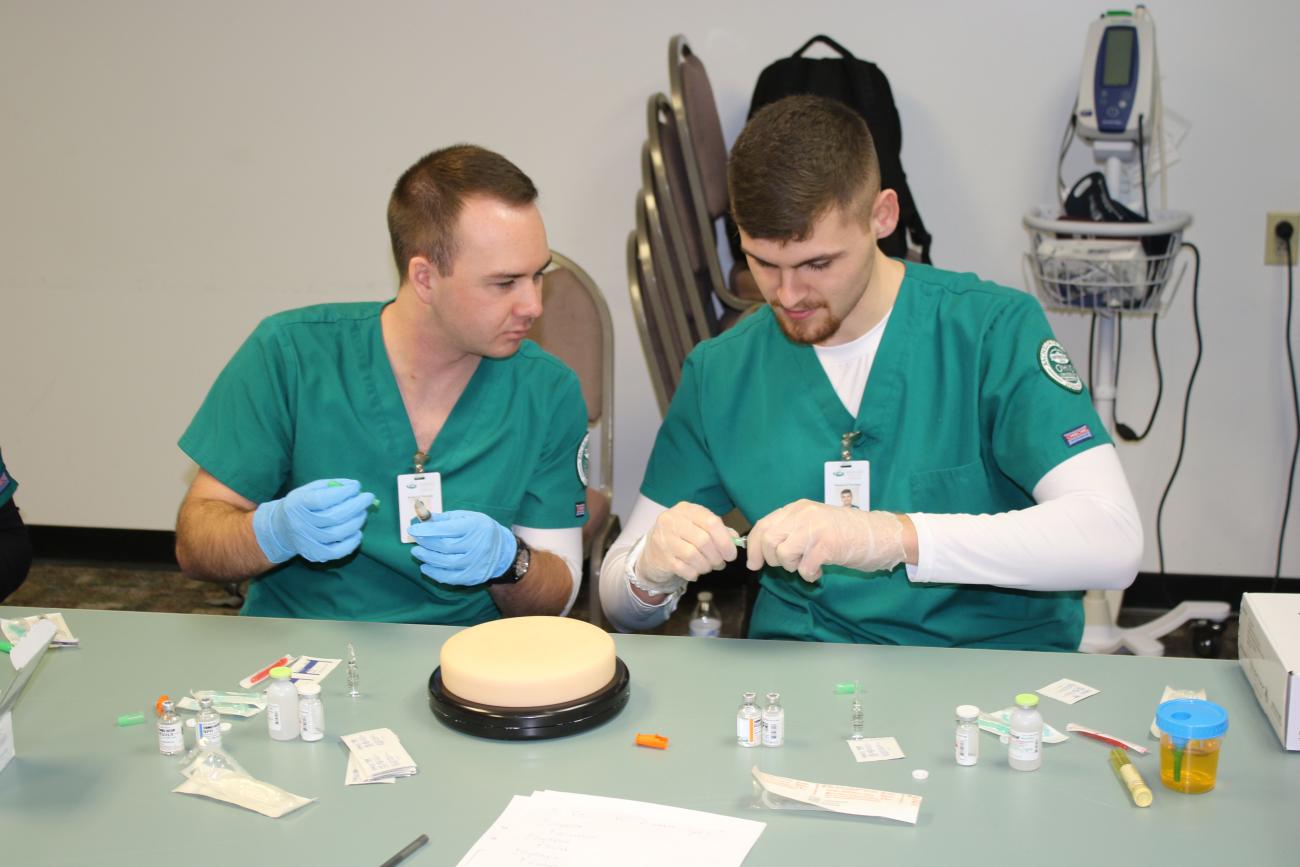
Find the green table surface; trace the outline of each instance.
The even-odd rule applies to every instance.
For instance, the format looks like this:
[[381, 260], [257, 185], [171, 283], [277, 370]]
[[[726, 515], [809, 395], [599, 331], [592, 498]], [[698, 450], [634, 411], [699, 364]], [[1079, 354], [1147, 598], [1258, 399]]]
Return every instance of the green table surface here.
[[[631, 674], [631, 699], [618, 717], [591, 731], [547, 741], [505, 742], [475, 738], [446, 728], [428, 709], [427, 682], [452, 627], [67, 610], [63, 614], [82, 646], [49, 651], [13, 714], [18, 757], [0, 775], [0, 864], [137, 865], [378, 865], [422, 832], [431, 842], [406, 864], [454, 865], [516, 795], [546, 789], [640, 800], [758, 820], [767, 824], [744, 864], [794, 866], [809, 862], [939, 865], [1052, 864], [1296, 865], [1293, 822], [1300, 804], [1300, 756], [1282, 751], [1237, 663], [1229, 661], [818, 644], [627, 635], [614, 638]], [[224, 746], [251, 774], [317, 801], [277, 821], [216, 801], [170, 793], [181, 780], [175, 761], [158, 754], [153, 724], [117, 728], [118, 714], [149, 710], [159, 693], [237, 689], [238, 680], [285, 652], [344, 658], [349, 640], [357, 648], [363, 698], [347, 698], [345, 665], [322, 684], [327, 737], [316, 743], [270, 741], [263, 715], [233, 721]], [[1079, 736], [1046, 748], [1040, 771], [1012, 772], [998, 738], [982, 733], [979, 765], [959, 768], [953, 761], [954, 706], [968, 702], [991, 711], [1065, 676], [1102, 690], [1072, 707], [1043, 698], [1043, 717], [1058, 729], [1075, 722], [1151, 746], [1152, 754], [1133, 758], [1156, 796], [1151, 808], [1135, 809], [1107, 763], [1108, 747]], [[1146, 735], [1156, 703], [1165, 685], [1203, 689], [1230, 714], [1215, 791], [1193, 797], [1160, 786], [1155, 742]], [[767, 772], [813, 781], [914, 793], [924, 798], [917, 825], [815, 812], [756, 809], [749, 772], [754, 765]], [[343, 786], [347, 751], [337, 736], [378, 727], [392, 728], [419, 766], [419, 774], [391, 785]], [[744, 749], [734, 743], [734, 717], [744, 690], [781, 691], [788, 731], [784, 747]], [[832, 693], [835, 682], [862, 680], [868, 736], [896, 736], [907, 758], [857, 764], [846, 745], [850, 698]], [[662, 733], [672, 742], [666, 752], [633, 746], [636, 732]], [[0, 608], [3, 618], [40, 612], [34, 609]], [[0, 664], [0, 687], [13, 678], [11, 667]], [[929, 770], [926, 781], [913, 780], [913, 769]]]

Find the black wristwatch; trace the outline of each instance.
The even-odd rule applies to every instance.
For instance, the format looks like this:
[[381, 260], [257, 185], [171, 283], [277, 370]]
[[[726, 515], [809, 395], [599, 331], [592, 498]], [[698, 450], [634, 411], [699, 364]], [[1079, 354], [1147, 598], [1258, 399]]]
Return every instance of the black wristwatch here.
[[531, 563], [531, 550], [527, 544], [516, 535], [515, 538], [517, 546], [516, 554], [512, 562], [503, 573], [491, 579], [486, 583], [495, 584], [514, 584], [521, 580], [527, 573]]

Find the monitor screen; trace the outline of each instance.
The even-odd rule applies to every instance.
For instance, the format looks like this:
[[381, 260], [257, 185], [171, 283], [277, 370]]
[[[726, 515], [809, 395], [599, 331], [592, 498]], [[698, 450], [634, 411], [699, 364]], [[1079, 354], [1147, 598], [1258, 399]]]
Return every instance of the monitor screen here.
[[1132, 83], [1133, 57], [1135, 49], [1136, 29], [1129, 27], [1113, 27], [1106, 30], [1103, 47], [1104, 64], [1102, 72], [1102, 85], [1108, 87], [1129, 87]]

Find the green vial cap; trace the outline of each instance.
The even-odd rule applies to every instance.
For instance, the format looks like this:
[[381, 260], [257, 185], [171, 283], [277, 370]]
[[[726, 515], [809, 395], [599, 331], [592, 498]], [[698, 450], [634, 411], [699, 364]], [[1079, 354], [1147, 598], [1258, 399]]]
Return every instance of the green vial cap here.
[[1039, 704], [1039, 699], [1037, 695], [1033, 693], [1022, 693], [1015, 696], [1015, 701], [1018, 706], [1029, 708], [1030, 707], [1035, 707]]
[[327, 482], [327, 487], [343, 487], [342, 483], [336, 480], [331, 480]]
[[126, 727], [141, 724], [145, 721], [145, 717], [143, 713], [132, 713], [118, 716], [116, 720], [116, 725], [120, 727]]
[[834, 689], [834, 694], [854, 694], [859, 691], [857, 682], [843, 682], [835, 684]]
[[290, 678], [292, 675], [292, 669], [286, 666], [277, 666], [279, 667], [272, 668], [269, 674], [272, 679], [282, 680]]

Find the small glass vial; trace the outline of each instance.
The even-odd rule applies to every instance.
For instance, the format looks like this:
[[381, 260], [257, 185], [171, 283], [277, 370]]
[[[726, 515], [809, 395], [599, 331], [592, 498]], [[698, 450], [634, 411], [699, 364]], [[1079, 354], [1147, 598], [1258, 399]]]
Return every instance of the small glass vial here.
[[184, 728], [180, 717], [176, 714], [173, 702], [169, 700], [164, 700], [161, 705], [161, 712], [158, 717], [157, 728], [159, 749], [161, 754], [171, 756], [184, 752]]
[[196, 746], [212, 749], [221, 748], [221, 725], [220, 714], [213, 708], [211, 697], [204, 697], [199, 699], [200, 706], [195, 718], [196, 734]]
[[755, 704], [756, 692], [744, 692], [742, 704], [737, 713], [736, 720], [737, 741], [740, 746], [747, 747], [759, 746], [762, 742], [762, 714]]
[[720, 615], [713, 602], [713, 594], [708, 591], [702, 591], [697, 594], [697, 603], [688, 625], [688, 631], [691, 636], [698, 637], [719, 637], [722, 623]]
[[864, 712], [861, 701], [855, 697], [852, 702], [851, 711], [851, 733], [850, 738], [854, 740], [862, 739], [865, 737]]
[[1020, 693], [1015, 698], [1017, 707], [1011, 714], [1009, 719], [1010, 739], [1008, 757], [1011, 768], [1023, 771], [1037, 770], [1042, 764], [1042, 744], [1043, 722], [1040, 712], [1037, 710], [1038, 696], [1032, 693]]
[[347, 684], [348, 694], [351, 698], [355, 699], [361, 696], [359, 689], [359, 676], [356, 653], [352, 643], [348, 642]]
[[284, 665], [271, 669], [270, 676], [271, 682], [266, 692], [267, 703], [266, 710], [269, 735], [273, 740], [284, 741], [295, 739], [299, 736], [299, 713], [297, 689], [290, 679], [292, 670]]
[[784, 711], [780, 704], [780, 694], [776, 692], [769, 692], [766, 697], [768, 702], [762, 713], [762, 729], [763, 745], [767, 747], [781, 747], [784, 741]]
[[303, 741], [320, 741], [324, 737], [323, 704], [320, 697], [321, 688], [319, 683], [311, 682], [305, 682], [297, 686], [299, 698], [298, 713], [300, 735]]
[[955, 758], [957, 764], [963, 766], [972, 766], [978, 763], [979, 752], [979, 729], [978, 724], [979, 708], [972, 705], [961, 705], [956, 708]]

